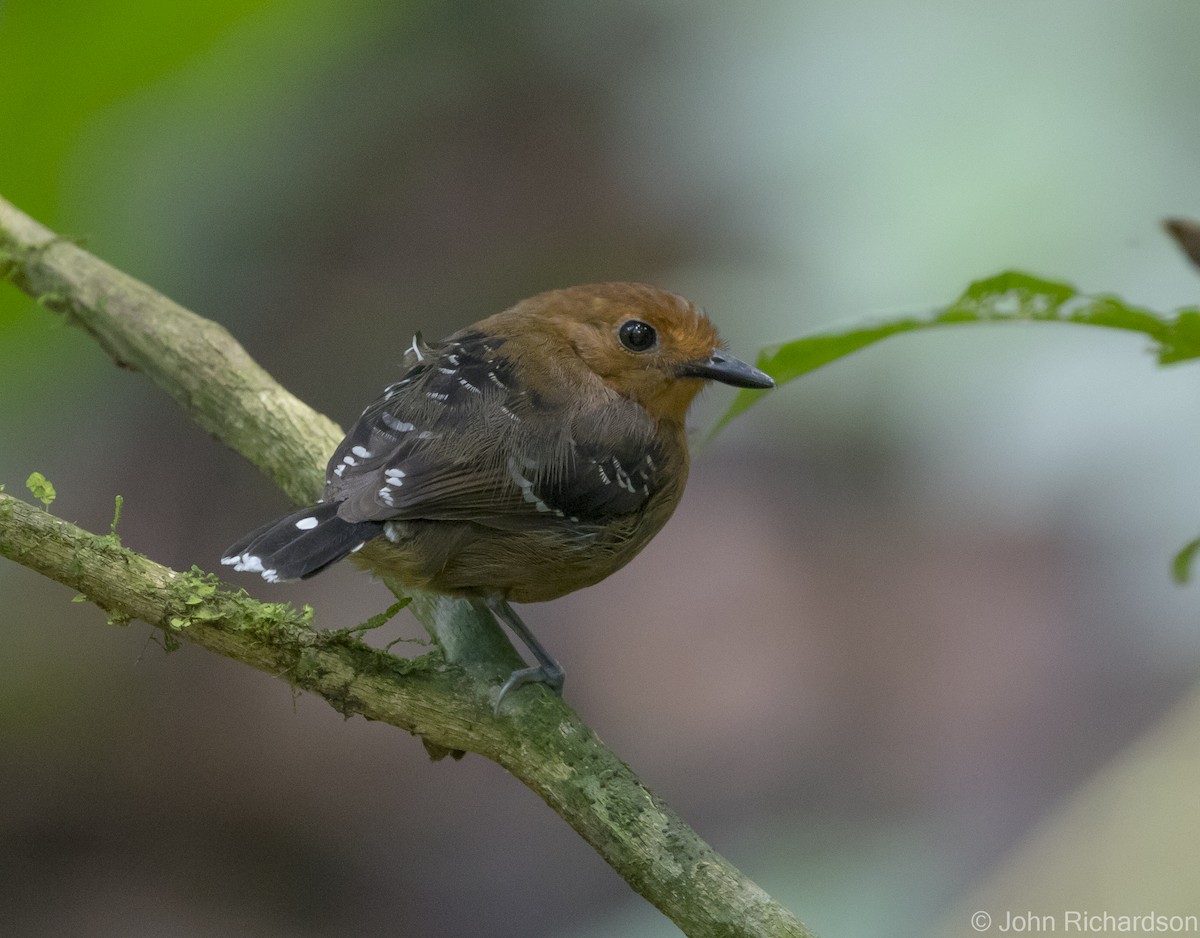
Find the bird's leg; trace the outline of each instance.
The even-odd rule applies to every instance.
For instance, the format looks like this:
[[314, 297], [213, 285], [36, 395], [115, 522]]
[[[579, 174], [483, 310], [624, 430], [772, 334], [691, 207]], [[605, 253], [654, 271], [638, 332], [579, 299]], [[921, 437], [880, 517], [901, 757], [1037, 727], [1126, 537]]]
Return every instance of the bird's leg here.
[[505, 599], [499, 596], [491, 596], [483, 600], [488, 609], [520, 639], [538, 662], [537, 666], [514, 670], [501, 688], [494, 709], [498, 712], [502, 701], [508, 692], [529, 683], [541, 683], [546, 685], [555, 693], [561, 696], [564, 679], [564, 671], [557, 661], [547, 652]]

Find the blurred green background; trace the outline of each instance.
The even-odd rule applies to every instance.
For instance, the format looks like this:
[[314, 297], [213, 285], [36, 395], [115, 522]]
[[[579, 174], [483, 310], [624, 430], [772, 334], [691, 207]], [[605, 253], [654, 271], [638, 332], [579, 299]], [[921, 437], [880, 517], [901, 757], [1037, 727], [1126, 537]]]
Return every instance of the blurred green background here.
[[[711, 313], [738, 354], [815, 329], [948, 303], [967, 281], [1014, 265], [1164, 310], [1198, 301], [1200, 279], [1158, 231], [1162, 215], [1200, 215], [1200, 5], [1169, 2], [621, 2], [406, 3], [87, 0], [0, 2], [0, 196], [198, 312], [222, 322], [288, 387], [345, 425], [394, 374], [413, 330], [440, 336], [542, 289], [598, 279], [644, 279], [684, 293]], [[1139, 912], [1200, 913], [1194, 686], [1200, 659], [1197, 591], [1169, 583], [1170, 555], [1199, 532], [1196, 366], [1156, 369], [1138, 337], [1057, 325], [950, 330], [887, 342], [772, 395], [700, 454], [678, 516], [635, 563], [600, 586], [522, 613], [569, 670], [568, 699], [713, 844], [826, 936], [968, 934], [972, 908]], [[430, 764], [419, 743], [190, 647], [166, 657], [143, 623], [118, 631], [68, 590], [0, 561], [0, 934], [191, 935], [654, 936], [676, 933], [524, 788], [481, 758]], [[92, 342], [10, 288], [0, 288], [0, 478], [14, 494], [34, 469], [57, 484], [56, 513], [103, 531], [122, 493], [124, 543], [176, 568], [214, 567], [223, 546], [285, 507], [267, 481], [194, 428], [141, 377], [114, 368]], [[387, 606], [388, 594], [365, 577], [340, 568], [299, 586], [244, 584], [258, 596], [313, 603], [325, 625], [352, 625]], [[703, 429], [729, 398], [718, 388], [695, 414]], [[377, 640], [422, 634], [402, 615]]]

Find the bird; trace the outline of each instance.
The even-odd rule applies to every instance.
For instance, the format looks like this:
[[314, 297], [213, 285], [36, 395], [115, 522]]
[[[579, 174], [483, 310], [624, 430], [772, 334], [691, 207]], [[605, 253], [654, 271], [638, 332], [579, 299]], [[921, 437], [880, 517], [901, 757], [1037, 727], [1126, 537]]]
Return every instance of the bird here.
[[254, 530], [226, 550], [221, 563], [275, 582], [308, 578], [350, 555], [373, 571], [393, 575], [402, 585], [468, 599], [500, 620], [523, 642], [537, 663], [512, 672], [499, 691], [495, 711], [510, 692], [528, 683], [542, 683], [561, 696], [564, 672], [510, 605], [547, 601], [597, 583], [628, 563], [662, 529], [682, 497], [689, 469], [685, 414], [707, 381], [756, 390], [775, 387], [771, 376], [728, 353], [709, 317], [680, 295], [647, 284], [610, 281], [542, 292], [431, 344], [417, 334], [404, 354], [404, 371], [362, 413], [328, 461], [323, 499]]

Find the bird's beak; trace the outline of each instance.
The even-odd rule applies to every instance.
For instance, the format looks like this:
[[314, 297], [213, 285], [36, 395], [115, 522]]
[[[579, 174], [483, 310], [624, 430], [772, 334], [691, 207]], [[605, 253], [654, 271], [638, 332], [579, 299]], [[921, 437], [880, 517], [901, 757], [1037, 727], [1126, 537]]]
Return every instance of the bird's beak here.
[[767, 389], [775, 387], [775, 382], [769, 375], [732, 356], [717, 348], [709, 358], [686, 362], [679, 366], [677, 373], [680, 377], [690, 377], [718, 381], [735, 387], [759, 389]]

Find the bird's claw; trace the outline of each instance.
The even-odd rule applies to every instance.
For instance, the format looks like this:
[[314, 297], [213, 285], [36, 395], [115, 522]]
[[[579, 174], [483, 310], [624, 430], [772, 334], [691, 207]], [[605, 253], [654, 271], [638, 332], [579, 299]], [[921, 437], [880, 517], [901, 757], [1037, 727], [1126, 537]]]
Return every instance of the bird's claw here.
[[564, 674], [563, 669], [556, 665], [541, 665], [514, 670], [502, 686], [496, 701], [493, 712], [498, 715], [502, 703], [506, 695], [511, 691], [531, 683], [539, 683], [545, 685], [555, 694], [561, 697], [564, 680]]

